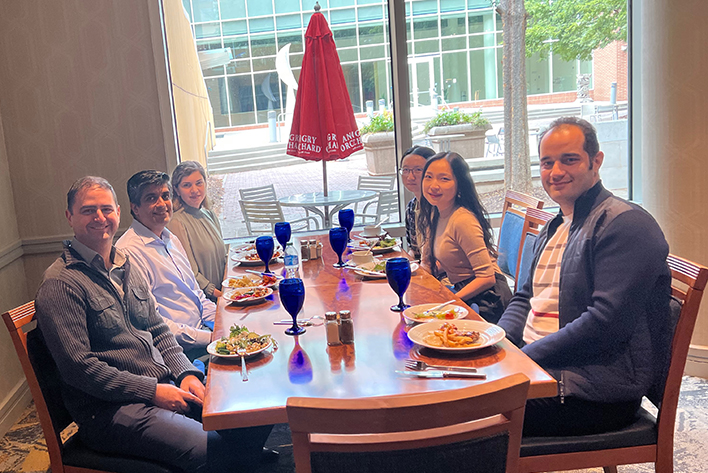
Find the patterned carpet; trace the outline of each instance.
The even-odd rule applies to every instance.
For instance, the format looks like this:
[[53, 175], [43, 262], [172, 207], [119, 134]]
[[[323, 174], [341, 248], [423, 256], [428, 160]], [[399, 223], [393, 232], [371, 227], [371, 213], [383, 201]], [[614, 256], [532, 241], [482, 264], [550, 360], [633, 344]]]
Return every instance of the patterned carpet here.
[[[676, 425], [674, 464], [674, 473], [695, 473], [708, 471], [708, 380], [692, 377], [684, 377], [682, 385]], [[21, 419], [13, 427], [0, 441], [0, 473], [39, 473], [49, 472], [49, 462], [42, 431], [32, 404], [23, 414]], [[263, 466], [259, 473], [294, 473], [294, 468], [289, 430], [285, 424], [275, 426], [267, 445], [281, 452], [278, 464]], [[653, 463], [636, 465], [620, 466], [619, 471], [623, 473], [645, 473], [654, 472]], [[601, 473], [602, 469], [581, 470], [585, 473]]]

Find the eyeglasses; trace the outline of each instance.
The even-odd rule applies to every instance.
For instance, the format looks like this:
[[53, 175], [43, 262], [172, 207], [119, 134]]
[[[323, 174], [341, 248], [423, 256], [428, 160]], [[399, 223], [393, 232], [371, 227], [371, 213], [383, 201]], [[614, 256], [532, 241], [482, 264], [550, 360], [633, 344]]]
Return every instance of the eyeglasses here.
[[399, 172], [401, 176], [405, 176], [411, 173], [415, 175], [419, 176], [423, 174], [423, 168], [418, 167], [416, 168], [403, 168], [399, 170]]

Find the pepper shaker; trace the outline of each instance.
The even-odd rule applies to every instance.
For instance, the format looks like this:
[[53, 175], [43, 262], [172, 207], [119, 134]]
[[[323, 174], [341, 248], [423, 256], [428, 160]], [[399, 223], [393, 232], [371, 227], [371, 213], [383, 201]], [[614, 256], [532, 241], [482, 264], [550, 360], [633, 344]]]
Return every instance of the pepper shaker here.
[[339, 325], [339, 337], [342, 343], [348, 344], [354, 342], [354, 332], [353, 321], [351, 318], [351, 312], [348, 310], [341, 310], [339, 313], [340, 324]]
[[301, 242], [301, 260], [302, 262], [306, 261], [310, 259], [310, 251], [308, 243], [308, 241], [303, 239]]

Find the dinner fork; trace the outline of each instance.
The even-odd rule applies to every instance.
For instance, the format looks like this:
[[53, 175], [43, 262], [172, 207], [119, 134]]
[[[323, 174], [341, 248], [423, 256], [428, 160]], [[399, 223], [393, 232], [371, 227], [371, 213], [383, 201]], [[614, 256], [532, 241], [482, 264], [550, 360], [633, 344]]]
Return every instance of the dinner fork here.
[[454, 366], [450, 366], [432, 365], [422, 361], [407, 359], [405, 362], [405, 367], [410, 370], [415, 371], [424, 371], [433, 369], [436, 370], [445, 370], [458, 371], [473, 372], [477, 372], [476, 368], [468, 367]]
[[242, 381], [248, 381], [248, 373], [246, 364], [245, 357], [247, 353], [245, 348], [238, 348], [237, 350], [237, 354], [238, 354], [241, 360], [241, 367]]

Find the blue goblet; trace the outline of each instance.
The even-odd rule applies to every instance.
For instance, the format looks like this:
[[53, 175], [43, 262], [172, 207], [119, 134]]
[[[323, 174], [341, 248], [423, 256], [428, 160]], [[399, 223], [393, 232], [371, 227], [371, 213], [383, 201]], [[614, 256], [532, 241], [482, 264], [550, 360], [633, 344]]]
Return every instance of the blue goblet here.
[[352, 240], [349, 235], [353, 227], [355, 218], [354, 209], [343, 209], [338, 211], [338, 216], [339, 222], [341, 226], [347, 229], [348, 242]]
[[386, 261], [385, 270], [387, 279], [390, 286], [399, 297], [399, 304], [390, 307], [390, 310], [397, 312], [401, 312], [410, 307], [403, 302], [403, 296], [410, 283], [411, 277], [410, 261], [406, 258], [400, 257], [398, 258], [393, 258]]
[[274, 233], [278, 241], [283, 249], [284, 250], [291, 237], [291, 227], [289, 222], [277, 222], [274, 227]]
[[270, 272], [269, 267], [269, 263], [272, 258], [274, 250], [274, 242], [272, 236], [261, 236], [256, 239], [255, 245], [257, 253], [260, 259], [264, 262], [265, 266], [265, 272]]
[[279, 292], [281, 303], [285, 309], [291, 316], [293, 320], [293, 326], [284, 331], [289, 335], [299, 335], [306, 331], [304, 328], [297, 325], [297, 316], [303, 305], [305, 297], [305, 289], [302, 279], [296, 278], [283, 279], [279, 284]]
[[346, 228], [342, 227], [336, 227], [330, 229], [329, 234], [329, 240], [332, 248], [338, 257], [338, 262], [332, 265], [337, 268], [341, 268], [345, 266], [342, 260], [342, 255], [346, 247], [348, 240], [348, 232]]

